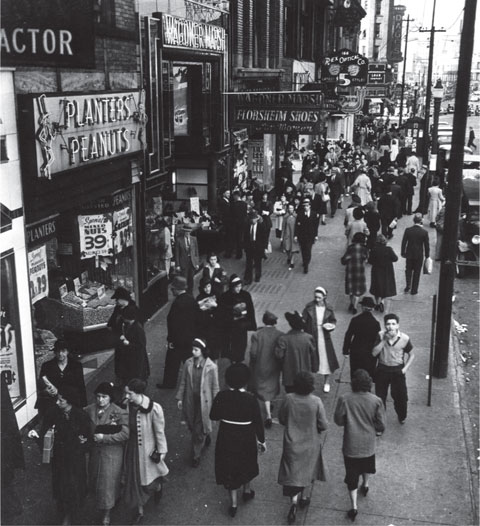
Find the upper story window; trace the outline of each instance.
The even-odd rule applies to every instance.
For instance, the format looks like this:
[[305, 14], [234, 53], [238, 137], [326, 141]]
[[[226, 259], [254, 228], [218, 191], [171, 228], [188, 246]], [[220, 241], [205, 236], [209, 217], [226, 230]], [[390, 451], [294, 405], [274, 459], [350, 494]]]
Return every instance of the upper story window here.
[[8, 162], [9, 160], [7, 152], [7, 149], [6, 136], [0, 136], [0, 162], [3, 163]]
[[382, 0], [376, 0], [375, 5], [375, 15], [377, 16], [381, 15], [381, 6]]
[[115, 12], [115, 0], [95, 0], [95, 11], [97, 15], [97, 21], [100, 25], [110, 27], [116, 27]]

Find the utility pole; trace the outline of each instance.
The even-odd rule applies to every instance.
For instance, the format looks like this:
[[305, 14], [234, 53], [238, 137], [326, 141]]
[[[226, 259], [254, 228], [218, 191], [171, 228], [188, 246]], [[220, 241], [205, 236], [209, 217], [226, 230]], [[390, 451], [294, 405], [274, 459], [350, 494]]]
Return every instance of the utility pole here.
[[[430, 39], [429, 58], [427, 75], [425, 108], [424, 127], [424, 145], [422, 160], [423, 164], [428, 166], [429, 162], [429, 125], [430, 109], [432, 84], [433, 62], [434, 42], [435, 32], [445, 32], [445, 29], [435, 29], [435, 20], [436, 0], [434, 0], [432, 14], [432, 23], [430, 29], [419, 29], [419, 32], [430, 32]], [[426, 213], [427, 204], [428, 176], [428, 168], [427, 172], [422, 179], [421, 183], [419, 204], [417, 210], [419, 212], [423, 214]]]
[[402, 124], [403, 114], [404, 95], [405, 87], [406, 65], [407, 57], [407, 51], [409, 31], [409, 23], [414, 20], [408, 15], [406, 21], [407, 23], [406, 28], [405, 45], [404, 50], [403, 65], [402, 84], [401, 89], [400, 110], [399, 123], [398, 125], [400, 129]]
[[458, 228], [463, 186], [462, 174], [464, 153], [464, 140], [466, 127], [474, 36], [475, 30], [476, 0], [465, 0], [464, 15], [459, 56], [451, 153], [449, 163], [445, 213], [444, 230], [439, 281], [435, 352], [433, 367], [433, 375], [438, 378], [447, 378], [448, 364], [451, 325], [452, 303], [452, 298], [454, 286]]

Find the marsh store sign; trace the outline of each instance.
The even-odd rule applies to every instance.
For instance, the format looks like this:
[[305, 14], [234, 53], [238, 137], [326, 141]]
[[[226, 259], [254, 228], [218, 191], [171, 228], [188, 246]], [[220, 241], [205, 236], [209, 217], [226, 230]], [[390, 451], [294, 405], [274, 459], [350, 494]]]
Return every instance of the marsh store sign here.
[[224, 28], [200, 22], [185, 19], [167, 14], [162, 14], [162, 25], [163, 47], [181, 48], [193, 50], [209, 51], [217, 53], [224, 53], [226, 49], [226, 36]]
[[318, 133], [321, 124], [320, 113], [323, 103], [323, 95], [319, 92], [267, 92], [263, 93], [231, 93], [234, 104], [234, 126], [249, 126], [254, 132], [275, 133], [299, 132], [306, 134]]
[[95, 66], [95, 58], [93, 24], [93, 0], [2, 0], [1, 27], [0, 39], [1, 59], [2, 66], [30, 65], [35, 66], [48, 66], [78, 68], [90, 68]]
[[141, 150], [143, 146], [144, 128], [146, 120], [144, 106], [140, 92], [131, 92], [111, 93], [104, 94], [58, 97], [42, 95], [34, 100], [33, 112], [36, 125], [35, 132], [38, 177], [51, 178], [52, 174], [110, 159]]

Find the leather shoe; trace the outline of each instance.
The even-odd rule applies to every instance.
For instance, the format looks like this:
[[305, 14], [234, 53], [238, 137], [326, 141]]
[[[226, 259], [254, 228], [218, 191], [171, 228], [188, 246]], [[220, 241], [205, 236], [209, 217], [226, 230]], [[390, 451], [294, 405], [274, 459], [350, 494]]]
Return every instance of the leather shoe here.
[[255, 495], [255, 491], [253, 490], [248, 491], [250, 492], [244, 492], [243, 495], [243, 500], [244, 502], [248, 502], [250, 500], [254, 499]]
[[307, 498], [302, 498], [299, 500], [299, 504], [300, 508], [304, 508], [310, 505], [311, 500], [308, 496]]
[[347, 512], [347, 516], [352, 520], [350, 521], [354, 522], [356, 517], [358, 513], [358, 510], [356, 509], [351, 509]]
[[297, 505], [293, 504], [290, 509], [288, 514], [287, 519], [289, 525], [294, 524], [296, 520], [296, 506]]
[[270, 429], [272, 427], [272, 423], [273, 423], [271, 418], [267, 418], [264, 423], [264, 427], [268, 429]]
[[363, 495], [363, 496], [367, 496], [369, 490], [369, 486], [362, 485], [360, 489], [360, 490]]
[[163, 491], [163, 486], [161, 486], [160, 489], [154, 492], [154, 501], [155, 505], [158, 505], [160, 502], [162, 497]]
[[237, 506], [230, 506], [228, 511], [230, 516], [232, 517], [232, 518], [236, 516], [237, 510]]
[[409, 287], [405, 287], [404, 292], [406, 293], [410, 291], [410, 288]]

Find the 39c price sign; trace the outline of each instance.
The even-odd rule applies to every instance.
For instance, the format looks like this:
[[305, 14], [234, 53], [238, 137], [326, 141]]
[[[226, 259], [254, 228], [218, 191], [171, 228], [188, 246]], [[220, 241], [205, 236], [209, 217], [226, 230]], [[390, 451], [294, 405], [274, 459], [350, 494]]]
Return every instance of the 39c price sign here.
[[113, 254], [112, 219], [110, 214], [95, 214], [95, 215], [78, 216], [81, 259], [85, 259], [96, 256], [104, 256]]

